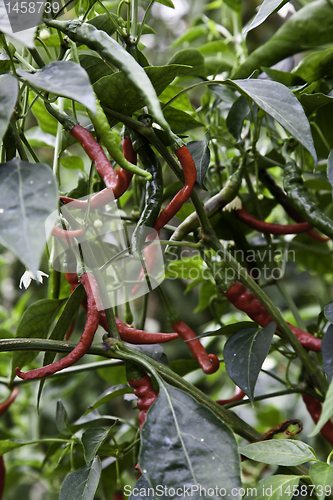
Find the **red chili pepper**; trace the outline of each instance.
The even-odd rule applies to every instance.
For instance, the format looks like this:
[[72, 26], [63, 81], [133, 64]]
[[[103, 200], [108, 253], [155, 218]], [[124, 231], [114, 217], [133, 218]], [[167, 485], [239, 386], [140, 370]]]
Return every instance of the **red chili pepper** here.
[[83, 233], [83, 229], [68, 231], [64, 229], [54, 226], [52, 230], [51, 235], [55, 237], [60, 238], [67, 242], [71, 238], [75, 238], [79, 236]]
[[[178, 333], [150, 333], [143, 330], [139, 330], [128, 325], [121, 320], [115, 317], [116, 324], [121, 338], [124, 341], [133, 344], [148, 344], [165, 343], [178, 338]], [[67, 280], [71, 285], [71, 294], [79, 284], [76, 273], [64, 273]], [[109, 331], [105, 311], [101, 310], [99, 316], [99, 323], [107, 332]], [[87, 308], [87, 304], [85, 299], [81, 304], [85, 310]], [[67, 336], [69, 332], [66, 335], [66, 340], [68, 340]]]
[[87, 296], [87, 317], [85, 327], [80, 340], [75, 348], [65, 357], [47, 366], [24, 373], [20, 371], [19, 366], [14, 370], [17, 376], [25, 380], [30, 379], [39, 379], [53, 374], [76, 363], [87, 351], [93, 342], [94, 335], [98, 327], [100, 314], [97, 308], [95, 297], [98, 297], [98, 290], [97, 285], [93, 277], [89, 272], [81, 275], [81, 282], [85, 289]]
[[13, 390], [10, 396], [4, 403], [0, 404], [0, 416], [4, 414], [8, 409], [13, 402], [17, 396], [19, 391], [19, 387], [17, 385]]
[[[2, 404], [0, 404], [0, 415], [4, 414], [8, 409], [15, 399], [19, 391], [19, 387], [17, 385], [13, 390], [9, 398]], [[3, 498], [3, 493], [5, 485], [5, 479], [6, 471], [3, 456], [0, 456], [0, 500]]]
[[142, 379], [138, 381], [131, 378], [128, 382], [130, 386], [134, 388], [134, 393], [138, 398], [137, 402], [137, 406], [140, 411], [138, 417], [140, 430], [145, 421], [146, 415], [149, 409], [156, 399], [157, 399], [158, 393], [153, 387], [149, 375], [146, 374]]
[[202, 345], [199, 339], [195, 339], [196, 335], [191, 328], [182, 321], [177, 321], [172, 324], [172, 328], [177, 332], [184, 341], [189, 341], [187, 343], [193, 355], [199, 363], [204, 373], [209, 374], [215, 373], [219, 368], [219, 360], [215, 354], [207, 354], [206, 350]]
[[243, 400], [246, 395], [244, 391], [242, 390], [237, 386], [236, 386], [234, 395], [231, 398], [222, 400], [217, 400], [216, 403], [218, 403], [220, 405], [225, 405], [231, 403], [232, 403]]
[[[93, 210], [104, 206], [112, 201], [121, 197], [128, 188], [133, 176], [133, 174], [121, 168], [118, 169], [116, 175], [101, 146], [97, 143], [92, 135], [85, 129], [78, 125], [78, 127], [76, 135], [79, 135], [84, 130], [83, 136], [85, 140], [79, 141], [88, 155], [95, 163], [97, 169], [101, 175], [107, 187], [107, 188], [92, 196], [90, 200], [90, 209]], [[126, 160], [136, 165], [137, 161], [137, 156], [132, 146], [131, 139], [127, 137], [122, 140], [123, 154]], [[68, 197], [61, 197], [60, 199], [66, 204], [71, 203], [73, 208], [87, 209], [87, 200], [78, 200]], [[108, 171], [110, 168], [114, 175], [111, 175], [112, 180], [111, 185], [108, 186], [102, 174], [104, 170]], [[98, 151], [98, 160], [91, 157], [92, 152]], [[97, 167], [101, 162], [103, 166], [103, 171]], [[107, 168], [106, 161], [108, 165]]]
[[182, 147], [177, 149], [175, 153], [183, 169], [185, 181], [184, 187], [178, 192], [167, 206], [160, 214], [154, 226], [154, 230], [158, 231], [173, 218], [185, 202], [190, 198], [196, 181], [197, 175], [196, 167], [190, 152], [187, 146], [183, 145]]
[[[322, 406], [320, 402], [312, 396], [304, 393], [303, 392], [302, 397], [304, 402], [315, 424], [318, 422], [321, 415], [322, 410]], [[333, 424], [331, 420], [328, 420], [326, 424], [321, 428], [320, 432], [327, 441], [333, 446]]]
[[[263, 327], [267, 326], [273, 319], [253, 293], [246, 289], [244, 285], [237, 281], [224, 293], [225, 296], [235, 307], [244, 312], [254, 321]], [[301, 344], [308, 349], [317, 352], [321, 352], [321, 339], [317, 338], [310, 334], [288, 323], [290, 328]]]
[[280, 235], [291, 234], [296, 234], [306, 232], [311, 230], [311, 225], [306, 222], [302, 222], [297, 224], [279, 225], [281, 224], [269, 223], [256, 219], [248, 212], [244, 206], [240, 209], [234, 211], [238, 218], [250, 227], [264, 233]]

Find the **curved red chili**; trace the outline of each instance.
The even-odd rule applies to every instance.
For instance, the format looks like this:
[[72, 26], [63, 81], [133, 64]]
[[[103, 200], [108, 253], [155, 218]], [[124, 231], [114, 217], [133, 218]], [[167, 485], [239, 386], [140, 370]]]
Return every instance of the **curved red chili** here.
[[206, 350], [202, 345], [199, 339], [195, 339], [196, 335], [190, 327], [180, 320], [173, 323], [172, 327], [180, 336], [184, 341], [188, 341], [187, 343], [192, 353], [195, 358], [199, 363], [204, 373], [209, 374], [215, 373], [219, 368], [219, 360], [215, 354], [207, 354]]
[[[92, 137], [88, 139], [88, 145], [92, 139], [102, 150], [97, 154], [101, 155], [103, 164], [107, 161], [115, 176], [114, 178], [112, 175], [112, 185], [92, 196], [90, 200], [90, 209], [93, 210], [104, 206], [116, 199], [120, 198], [128, 188], [132, 179], [133, 175], [132, 173], [121, 168], [117, 169], [117, 173], [115, 174], [113, 169], [103, 150], [90, 133], [81, 127], [86, 132]], [[126, 160], [134, 164], [137, 164], [137, 156], [132, 146], [131, 139], [127, 137], [122, 140], [123, 154]], [[60, 199], [66, 204], [71, 203], [72, 208], [86, 209], [88, 204], [87, 200], [78, 200], [68, 197], [61, 197]], [[90, 149], [86, 151], [87, 141], [81, 144], [89, 156], [90, 158]], [[104, 178], [100, 171], [97, 169], [101, 175], [104, 181]], [[102, 153], [105, 157], [102, 158]]]
[[6, 412], [17, 396], [19, 391], [19, 387], [17, 385], [13, 390], [10, 396], [4, 403], [0, 404], [0, 415], [2, 415]]
[[137, 402], [137, 406], [140, 411], [138, 417], [140, 430], [145, 421], [147, 412], [156, 399], [157, 399], [158, 393], [153, 387], [149, 375], [146, 374], [141, 380], [137, 380], [131, 379], [128, 382], [130, 386], [134, 389], [134, 393], [138, 398]]
[[219, 404], [220, 405], [224, 405], [232, 403], [243, 400], [246, 395], [244, 391], [237, 386], [236, 385], [234, 394], [230, 399], [218, 400], [215, 402]]
[[[263, 327], [267, 326], [273, 319], [253, 293], [246, 289], [244, 285], [237, 281], [223, 294], [236, 308], [244, 312], [254, 321]], [[318, 338], [288, 323], [290, 328], [299, 341], [305, 348], [317, 352], [321, 352], [321, 339]]]
[[97, 285], [93, 277], [89, 272], [81, 275], [81, 282], [86, 290], [87, 298], [87, 317], [84, 330], [80, 340], [75, 348], [65, 357], [51, 364], [38, 369], [32, 370], [25, 373], [21, 372], [18, 366], [15, 370], [16, 375], [24, 380], [31, 379], [39, 379], [53, 374], [76, 363], [87, 351], [91, 345], [96, 331], [98, 327], [100, 314], [96, 305], [95, 297], [98, 297], [98, 290]]
[[165, 208], [161, 212], [154, 226], [154, 230], [158, 231], [168, 223], [173, 218], [183, 205], [191, 196], [197, 177], [197, 173], [195, 164], [191, 154], [186, 145], [181, 146], [183, 147], [177, 149], [175, 153], [183, 169], [185, 181], [184, 187], [179, 191]]
[[67, 242], [68, 242], [68, 239], [73, 238], [75, 238], [83, 234], [83, 230], [81, 229], [68, 231], [64, 229], [54, 226], [51, 232], [51, 235], [55, 237], [60, 238]]
[[[303, 392], [302, 397], [304, 402], [315, 424], [317, 423], [321, 415], [322, 410], [322, 406], [320, 402], [312, 396], [304, 393]], [[326, 424], [321, 428], [320, 432], [327, 441], [333, 446], [333, 424], [331, 420], [328, 420]]]
[[250, 227], [264, 233], [279, 235], [292, 234], [296, 234], [300, 233], [307, 232], [312, 228], [310, 224], [306, 222], [302, 222], [297, 224], [293, 224], [283, 225], [272, 223], [268, 223], [264, 221], [259, 220], [254, 217], [248, 212], [244, 206], [240, 209], [235, 211], [235, 213], [239, 219]]
[[[174, 332], [170, 333], [150, 333], [143, 330], [139, 330], [128, 325], [118, 318], [115, 317], [116, 324], [121, 338], [124, 341], [133, 344], [148, 344], [165, 343], [178, 338], [178, 333]], [[71, 294], [78, 285], [79, 284], [76, 273], [64, 273], [67, 280], [71, 285]], [[107, 332], [109, 331], [105, 311], [101, 310], [99, 313], [99, 323]], [[81, 304], [87, 311], [87, 304], [85, 299]], [[70, 338], [66, 336], [66, 341]]]

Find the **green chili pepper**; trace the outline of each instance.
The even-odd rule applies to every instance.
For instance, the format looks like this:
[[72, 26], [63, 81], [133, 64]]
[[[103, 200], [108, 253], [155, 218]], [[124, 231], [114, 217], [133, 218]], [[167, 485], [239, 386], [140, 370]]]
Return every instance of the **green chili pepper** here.
[[331, 1], [327, 0], [316, 0], [306, 5], [288, 19], [267, 42], [255, 50], [236, 71], [232, 76], [233, 79], [239, 79], [246, 78], [254, 71], [264, 66], [269, 67], [287, 57], [305, 50], [322, 45], [333, 42], [333, 32], [332, 28], [333, 20], [333, 5]]
[[96, 114], [94, 115], [89, 109], [87, 110], [95, 130], [111, 156], [117, 162], [119, 166], [126, 170], [130, 172], [141, 176], [147, 179], [151, 179], [151, 174], [131, 163], [126, 159], [119, 149], [116, 139], [111, 130], [107, 119], [98, 99], [96, 97]]
[[314, 227], [318, 229], [329, 237], [333, 239], [333, 221], [317, 207], [316, 203], [312, 199], [308, 191], [303, 184], [303, 181], [301, 176], [301, 172], [294, 161], [290, 160], [287, 164], [284, 171], [284, 188], [289, 198], [293, 205], [308, 223], [309, 223]]
[[105, 32], [97, 29], [91, 24], [86, 23], [82, 24], [78, 21], [58, 21], [45, 19], [44, 22], [49, 26], [59, 30], [67, 35], [72, 40], [77, 43], [86, 45], [92, 50], [96, 51], [102, 58], [119, 68], [129, 79], [134, 86], [156, 120], [169, 134], [172, 134], [170, 127], [164, 118], [156, 92], [149, 78], [144, 70], [126, 50]]
[[132, 236], [132, 253], [136, 256], [140, 255], [145, 236], [147, 236], [147, 228], [153, 228], [159, 213], [163, 197], [163, 181], [162, 170], [157, 157], [153, 151], [147, 143], [142, 144], [141, 142], [134, 141], [133, 146], [137, 151], [140, 157], [142, 163], [147, 171], [151, 173], [152, 179], [147, 181], [146, 185], [145, 206], [143, 211]]

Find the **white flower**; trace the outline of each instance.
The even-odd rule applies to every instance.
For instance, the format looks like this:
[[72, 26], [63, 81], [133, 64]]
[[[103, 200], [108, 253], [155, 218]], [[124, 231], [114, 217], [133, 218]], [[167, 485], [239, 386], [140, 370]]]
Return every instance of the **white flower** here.
[[48, 278], [50, 276], [41, 271], [37, 271], [37, 277], [35, 277], [34, 273], [31, 271], [27, 270], [22, 276], [20, 280], [19, 286], [22, 290], [22, 284], [26, 289], [28, 288], [30, 284], [32, 279], [33, 279], [40, 283], [43, 283], [43, 276], [47, 277]]
[[227, 211], [238, 210], [242, 208], [242, 203], [239, 197], [237, 195], [232, 201], [223, 208], [223, 211]]

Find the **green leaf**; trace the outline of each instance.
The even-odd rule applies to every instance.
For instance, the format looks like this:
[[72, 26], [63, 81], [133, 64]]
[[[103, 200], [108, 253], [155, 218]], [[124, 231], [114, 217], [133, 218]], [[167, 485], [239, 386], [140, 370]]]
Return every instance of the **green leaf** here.
[[[331, 494], [331, 486], [333, 482], [333, 467], [326, 463], [320, 462], [312, 464], [309, 470], [310, 478], [312, 484], [316, 486], [316, 495], [319, 500], [324, 500], [325, 496]], [[323, 493], [319, 493], [320, 490]], [[326, 492], [329, 491], [329, 493]]]
[[261, 24], [273, 13], [279, 10], [282, 6], [286, 4], [290, 0], [264, 0], [260, 7], [258, 12], [255, 17], [247, 28], [243, 31], [243, 36], [251, 30], [257, 27]]
[[[327, 177], [329, 182], [332, 187], [332, 195], [333, 193], [333, 150], [331, 150], [328, 157], [327, 164]], [[332, 317], [333, 319], [333, 315], [332, 313]]]
[[333, 323], [333, 302], [331, 302], [325, 306], [324, 309], [324, 314], [327, 320]]
[[314, 145], [309, 122], [300, 103], [291, 90], [280, 83], [268, 80], [261, 80], [250, 79], [246, 80], [236, 80], [231, 83], [244, 94], [251, 98], [258, 106], [271, 116], [308, 150], [316, 163], [317, 159], [316, 151]]
[[215, 75], [224, 71], [227, 71], [234, 67], [236, 59], [234, 54], [230, 50], [228, 43], [223, 40], [214, 40], [216, 41], [209, 42], [200, 46], [199, 51], [204, 57], [205, 69], [205, 75]]
[[0, 76], [0, 144], [6, 131], [15, 106], [18, 95], [18, 87], [16, 79], [10, 75], [6, 74]]
[[123, 71], [131, 82], [155, 119], [165, 130], [169, 130], [169, 125], [165, 120], [161, 109], [159, 101], [153, 86], [149, 78], [144, 70], [136, 61], [123, 47], [110, 37], [103, 31], [98, 30], [93, 26], [86, 23], [81, 25], [77, 22], [47, 21], [46, 24], [61, 30], [66, 34], [74, 41], [88, 46], [91, 50], [95, 50], [100, 56]]
[[333, 379], [332, 379], [329, 386], [328, 390], [326, 394], [325, 400], [322, 406], [322, 411], [319, 419], [314, 429], [309, 435], [309, 437], [312, 437], [319, 433], [321, 429], [332, 416], [333, 414]]
[[[63, 304], [64, 300], [44, 299], [34, 303], [24, 312], [17, 329], [16, 338], [46, 338], [49, 329], [51, 325]], [[30, 352], [26, 351], [20, 352], [18, 351], [13, 353], [12, 370], [12, 378], [14, 378], [16, 365], [21, 368], [31, 362], [37, 356], [37, 352]]]
[[72, 433], [69, 427], [69, 423], [68, 416], [66, 410], [61, 401], [62, 400], [58, 400], [57, 402], [56, 413], [56, 424], [58, 431], [62, 434], [67, 435], [71, 435]]
[[321, 93], [315, 93], [313, 94], [302, 94], [300, 97], [300, 101], [307, 115], [311, 115], [314, 111], [323, 106], [325, 106], [328, 104], [332, 104], [333, 100], [333, 97], [331, 97]]
[[210, 280], [203, 280], [200, 286], [199, 295], [199, 301], [197, 306], [194, 310], [194, 314], [196, 314], [206, 309], [210, 306], [211, 302], [217, 297], [216, 284], [211, 282]]
[[156, 0], [156, 2], [166, 6], [174, 9], [175, 7], [172, 1], [173, 0]]
[[[94, 84], [94, 89], [102, 105], [113, 110], [126, 115], [130, 115], [144, 106], [144, 102], [131, 82], [123, 72], [117, 72], [112, 75], [102, 78]], [[158, 96], [174, 79], [177, 75], [179, 70], [179, 66], [172, 65], [157, 67], [146, 67], [145, 70], [155, 89]], [[111, 126], [117, 123], [113, 118], [109, 120]]]
[[226, 123], [227, 127], [229, 131], [237, 141], [239, 140], [243, 126], [244, 121], [250, 111], [250, 106], [247, 98], [240, 96], [232, 105], [227, 116]]
[[88, 21], [88, 23], [93, 25], [94, 26], [99, 30], [105, 31], [109, 36], [112, 36], [116, 31], [116, 27], [118, 24], [118, 18], [115, 14], [111, 13], [105, 14], [107, 13], [104, 13], [99, 15]]
[[284, 440], [279, 440], [273, 439], [273, 440], [258, 442], [239, 447], [239, 453], [253, 460], [267, 464], [273, 465], [290, 466], [296, 466], [311, 461], [318, 461], [315, 452], [312, 447], [301, 441], [282, 439]]
[[197, 177], [196, 181], [202, 189], [206, 189], [204, 183], [207, 171], [210, 161], [210, 151], [206, 142], [207, 141], [201, 140], [203, 141], [193, 141], [186, 144], [191, 154], [195, 164], [197, 172]]
[[99, 457], [96, 457], [90, 465], [86, 465], [67, 476], [61, 489], [59, 500], [93, 500], [99, 483], [101, 472], [101, 462]]
[[50, 147], [54, 148], [55, 146], [56, 141], [54, 135], [52, 135], [48, 133], [42, 131], [41, 128], [36, 126], [29, 129], [25, 134], [27, 139], [28, 139], [29, 143], [32, 147]]
[[27, 442], [22, 441], [6, 440], [1, 440], [0, 443], [0, 454], [3, 455], [13, 450], [24, 446], [33, 444], [39, 441], [25, 441]]
[[185, 133], [189, 130], [203, 126], [203, 124], [192, 117], [190, 114], [180, 110], [169, 105], [164, 111], [164, 115], [170, 126], [170, 127], [175, 134], [181, 134]]
[[224, 349], [224, 356], [226, 371], [235, 384], [243, 390], [249, 398], [253, 405], [254, 391], [257, 379], [259, 375], [262, 365], [268, 354], [272, 339], [276, 329], [276, 324], [272, 322], [266, 327], [262, 329], [247, 329], [239, 331], [227, 340]]
[[7, 55], [5, 51], [2, 51], [0, 54], [0, 74], [5, 74], [9, 72], [10, 70], [11, 64], [9, 56]]
[[97, 82], [101, 78], [113, 74], [114, 72], [111, 67], [104, 62], [101, 58], [91, 54], [80, 54], [80, 63], [87, 73], [89, 77], [90, 81], [92, 85]]
[[300, 77], [308, 83], [311, 83], [320, 79], [324, 77], [329, 77], [333, 75], [332, 69], [333, 55], [333, 49], [325, 49], [327, 50], [317, 51], [306, 56], [301, 60], [297, 67], [293, 69], [292, 74]]
[[83, 445], [85, 460], [87, 465], [91, 464], [95, 457], [100, 447], [105, 441], [109, 435], [110, 429], [107, 429], [99, 427], [95, 427], [86, 430], [83, 434], [81, 439]]
[[[131, 494], [128, 499], [129, 500], [155, 500], [155, 498], [152, 494], [153, 492], [151, 487], [144, 475], [141, 475], [141, 476], [135, 484]], [[139, 494], [136, 493], [139, 492]]]
[[[248, 494], [243, 497], [243, 500], [248, 500], [253, 497], [257, 500], [290, 500], [294, 494], [297, 495], [297, 487], [299, 483], [300, 476], [287, 475], [273, 475], [265, 478], [258, 482], [255, 488], [251, 489]], [[254, 496], [253, 494], [254, 490], [257, 494]]]
[[[43, 132], [56, 136], [57, 132], [58, 123], [56, 119], [49, 113], [47, 111], [44, 105], [40, 99], [39, 99], [34, 102], [32, 109], [32, 113], [36, 118], [39, 126]], [[29, 94], [29, 100], [30, 105], [33, 99], [33, 95], [31, 91]]]
[[241, 12], [242, 0], [224, 0], [225, 3], [232, 9], [237, 12]]
[[133, 393], [133, 389], [131, 388], [127, 385], [117, 385], [110, 388], [103, 392], [101, 396], [87, 409], [83, 416], [87, 415], [89, 413], [97, 408], [103, 404], [115, 398], [116, 397], [126, 394]]
[[[168, 488], [178, 487], [184, 485], [189, 488], [199, 484], [204, 488], [214, 487], [223, 488], [230, 494], [232, 488], [237, 488], [241, 485], [240, 476], [240, 462], [234, 437], [230, 429], [207, 408], [198, 403], [187, 394], [159, 380], [160, 388], [159, 396], [149, 410], [141, 432], [142, 443], [139, 458], [140, 468], [151, 486], [155, 488], [161, 484]], [[165, 493], [158, 497], [164, 500], [171, 498]]]
[[[79, 308], [82, 301], [85, 297], [85, 291], [81, 283], [74, 291], [70, 296], [60, 316], [49, 337], [50, 340], [62, 340], [65, 334], [68, 330], [75, 319]], [[56, 357], [56, 353], [52, 352], [46, 352], [44, 356], [43, 365], [44, 366], [52, 363]], [[40, 381], [37, 399], [37, 407], [39, 407], [40, 400], [44, 384], [47, 380], [44, 378], [40, 380]]]
[[270, 79], [278, 82], [288, 87], [304, 86], [305, 82], [303, 79], [298, 76], [291, 73], [271, 68], [266, 68], [268, 67], [263, 66], [262, 69], [267, 75]]
[[172, 64], [180, 65], [179, 72], [179, 76], [187, 76], [191, 75], [196, 76], [205, 76], [205, 65], [204, 58], [197, 48], [189, 48], [188, 49], [184, 49], [178, 52], [173, 56], [169, 62], [169, 65], [174, 65]]
[[70, 98], [84, 105], [94, 113], [96, 112], [96, 105], [94, 93], [87, 74], [85, 70], [80, 65], [70, 61], [54, 61], [34, 73], [30, 73], [21, 69], [17, 69], [17, 74], [36, 87], [45, 90], [54, 94]]
[[333, 325], [331, 324], [327, 330], [322, 340], [322, 347], [321, 349], [323, 361], [323, 367], [329, 383], [331, 382], [333, 373]]
[[199, 24], [201, 25], [196, 25], [189, 28], [185, 33], [181, 35], [172, 43], [171, 47], [177, 47], [183, 44], [183, 43], [187, 43], [192, 42], [203, 36], [208, 34], [208, 29], [206, 25], [204, 24]]
[[333, 42], [333, 32], [331, 28], [333, 19], [333, 5], [326, 0], [315, 0], [306, 5], [290, 17], [275, 33], [267, 42], [259, 46], [232, 75], [233, 79], [246, 78], [256, 70], [264, 66], [269, 67], [289, 56], [308, 49]]
[[65, 156], [60, 158], [60, 162], [63, 167], [67, 169], [73, 170], [77, 169], [83, 171], [84, 171], [84, 163], [81, 157], [72, 155], [70, 156]]
[[49, 215], [56, 211], [58, 206], [58, 193], [57, 184], [51, 169], [47, 164], [31, 164], [16, 158], [0, 165], [0, 243], [15, 254], [22, 263], [36, 275], [39, 267], [40, 260], [46, 241], [50, 234], [45, 228], [45, 222]]

